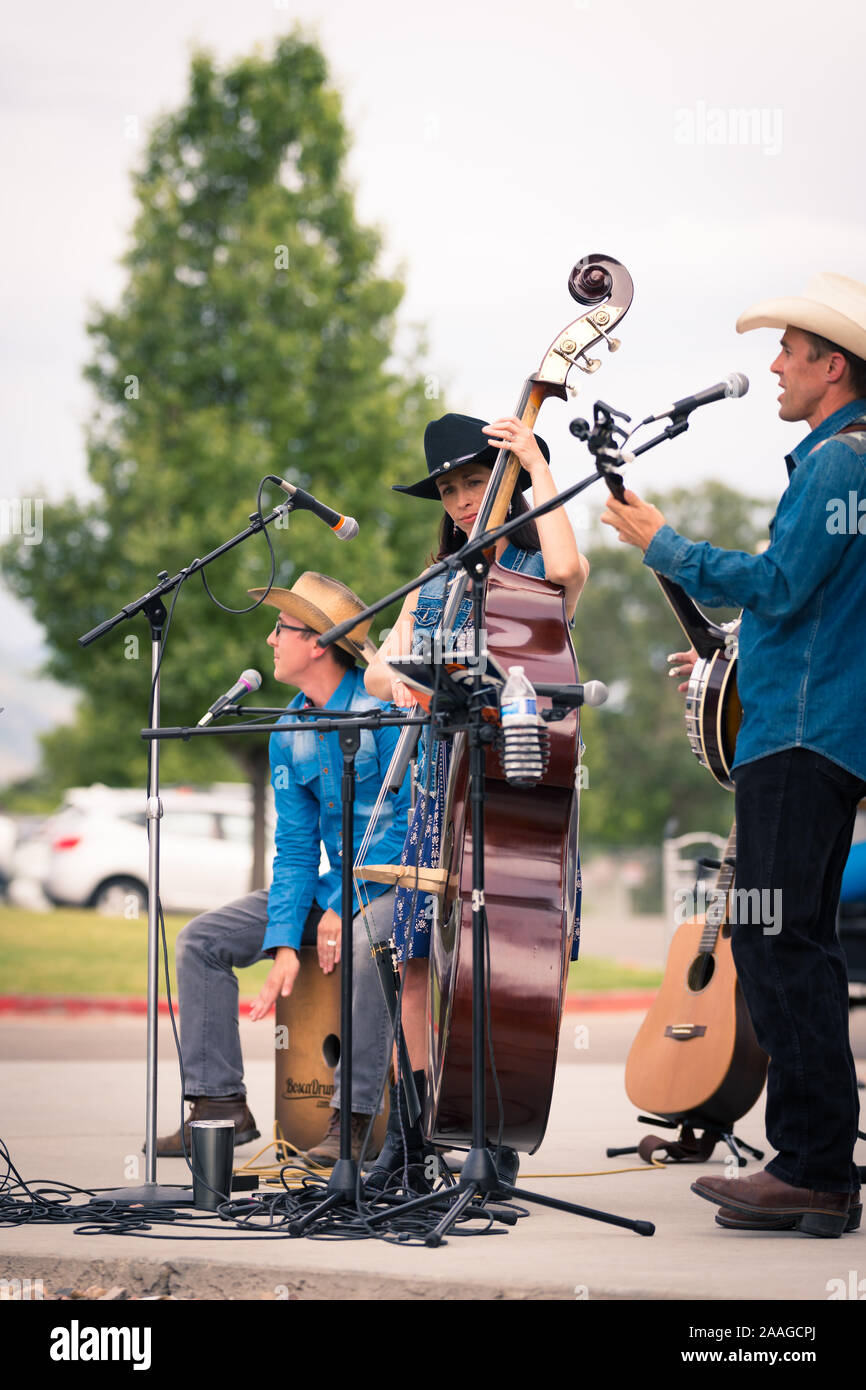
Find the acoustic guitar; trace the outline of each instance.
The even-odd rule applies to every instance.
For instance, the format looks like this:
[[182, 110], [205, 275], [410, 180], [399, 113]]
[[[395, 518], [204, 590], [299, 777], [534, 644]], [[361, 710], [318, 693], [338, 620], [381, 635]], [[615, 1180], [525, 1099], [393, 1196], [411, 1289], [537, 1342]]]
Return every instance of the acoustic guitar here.
[[673, 1122], [730, 1131], [734, 1123], [753, 1106], [764, 1088], [768, 1059], [758, 1044], [738, 982], [731, 949], [729, 922], [736, 846], [736, 828], [733, 824], [707, 912], [683, 923], [675, 933], [667, 958], [663, 984], [630, 1049], [625, 1074], [626, 1093], [637, 1108]]

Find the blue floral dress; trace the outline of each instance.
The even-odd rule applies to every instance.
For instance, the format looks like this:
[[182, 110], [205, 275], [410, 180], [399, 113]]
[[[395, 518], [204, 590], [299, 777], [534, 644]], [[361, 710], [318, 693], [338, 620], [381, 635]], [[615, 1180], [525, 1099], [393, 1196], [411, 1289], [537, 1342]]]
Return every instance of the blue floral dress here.
[[[432, 751], [428, 748], [428, 731], [424, 728], [416, 774], [418, 797], [401, 856], [400, 864], [421, 867], [434, 867], [439, 865], [442, 824], [452, 745], [450, 740], [433, 740]], [[397, 887], [395, 898], [394, 923], [394, 942], [399, 961], [429, 957], [431, 935], [436, 899], [433, 895], [410, 888]], [[412, 654], [422, 653], [440, 626], [449, 577], [442, 573], [420, 588], [413, 629]], [[541, 578], [545, 577], [541, 552], [521, 550], [509, 544], [498, 562], [503, 567]], [[452, 641], [442, 641], [443, 648], [459, 650], [471, 640], [472, 598], [463, 598], [455, 622]], [[577, 960], [579, 942], [581, 891], [580, 865], [578, 860], [577, 903], [572, 960]]]

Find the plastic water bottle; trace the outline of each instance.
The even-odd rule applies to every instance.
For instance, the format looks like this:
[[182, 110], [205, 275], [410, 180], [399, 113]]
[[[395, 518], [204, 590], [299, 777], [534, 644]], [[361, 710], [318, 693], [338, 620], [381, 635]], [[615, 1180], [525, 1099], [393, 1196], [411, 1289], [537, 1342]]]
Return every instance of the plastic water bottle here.
[[510, 784], [520, 786], [533, 786], [542, 778], [544, 767], [536, 693], [522, 666], [511, 666], [500, 696], [500, 711], [503, 740], [502, 764], [506, 779]]

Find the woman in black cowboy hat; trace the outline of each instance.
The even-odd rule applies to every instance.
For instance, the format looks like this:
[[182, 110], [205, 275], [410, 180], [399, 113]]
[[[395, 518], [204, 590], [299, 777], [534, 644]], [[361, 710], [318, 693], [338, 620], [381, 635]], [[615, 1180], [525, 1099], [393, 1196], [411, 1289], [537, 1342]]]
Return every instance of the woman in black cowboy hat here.
[[[515, 416], [500, 418], [491, 423], [451, 413], [427, 425], [424, 441], [428, 476], [413, 485], [394, 487], [397, 491], [440, 502], [443, 508], [437, 560], [457, 551], [472, 530], [499, 450], [507, 448], [522, 464], [508, 517], [527, 510], [522, 491], [531, 488], [534, 506], [555, 497], [557, 490], [548, 465], [549, 447]], [[369, 667], [364, 681], [370, 693], [405, 707], [414, 704], [414, 694], [387, 664], [389, 657], [410, 652], [418, 654], [441, 643], [441, 650], [469, 649], [471, 642], [471, 599], [463, 598], [452, 633], [440, 634], [447, 580], [443, 573], [408, 595], [395, 626]], [[570, 522], [561, 507], [496, 542], [496, 561], [502, 566], [562, 585], [567, 615], [570, 621], [589, 571], [589, 562], [580, 555]], [[406, 976], [403, 992], [402, 1025], [417, 1084], [422, 1087], [426, 1048], [426, 993], [433, 900], [431, 895], [397, 887], [393, 936]], [[401, 861], [427, 867], [438, 863], [440, 826], [451, 744], [436, 741], [424, 754], [434, 765], [419, 770], [419, 797]], [[424, 1158], [420, 1126], [410, 1127], [405, 1110], [399, 1114], [402, 1091], [392, 1093], [391, 1132], [368, 1183], [382, 1188], [391, 1173], [403, 1168], [404, 1152], [400, 1126], [406, 1136], [410, 1163]]]

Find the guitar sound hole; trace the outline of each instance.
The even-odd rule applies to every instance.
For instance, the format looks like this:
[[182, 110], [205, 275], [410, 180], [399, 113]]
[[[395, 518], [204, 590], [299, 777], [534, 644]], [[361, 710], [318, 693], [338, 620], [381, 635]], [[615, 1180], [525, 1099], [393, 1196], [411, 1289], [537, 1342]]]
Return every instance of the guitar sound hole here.
[[713, 955], [709, 953], [702, 953], [695, 957], [690, 967], [687, 978], [688, 988], [693, 992], [699, 992], [707, 986], [713, 976], [715, 965], [715, 960]]

